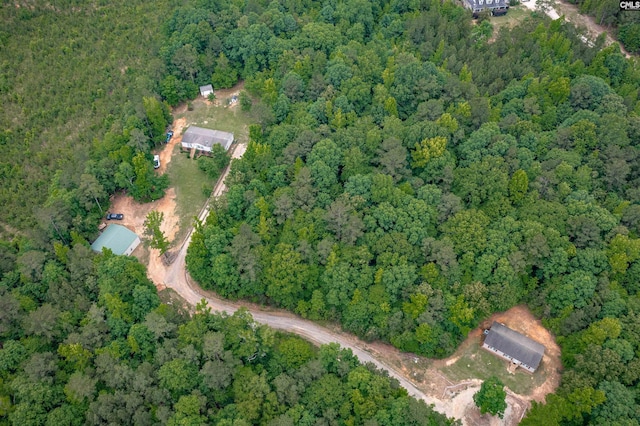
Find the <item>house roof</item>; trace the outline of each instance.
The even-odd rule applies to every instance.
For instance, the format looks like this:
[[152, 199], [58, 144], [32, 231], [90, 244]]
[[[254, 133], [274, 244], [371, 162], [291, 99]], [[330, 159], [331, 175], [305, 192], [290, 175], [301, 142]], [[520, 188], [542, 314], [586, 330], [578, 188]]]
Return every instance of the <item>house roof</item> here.
[[100, 253], [104, 247], [108, 248], [115, 254], [122, 255], [138, 237], [135, 233], [123, 226], [115, 224], [110, 224], [105, 230], [94, 242], [91, 246], [92, 250]]
[[200, 87], [200, 92], [213, 91], [213, 87], [210, 83], [209, 85], [201, 86]]
[[508, 0], [466, 0], [469, 5], [475, 9], [490, 8], [506, 8], [509, 4]]
[[193, 144], [198, 144], [209, 148], [216, 144], [220, 144], [227, 150], [233, 139], [234, 135], [231, 133], [215, 130], [206, 129], [194, 126], [190, 126], [185, 132], [182, 137], [182, 143]]
[[497, 322], [494, 321], [485, 339], [485, 344], [499, 350], [524, 364], [536, 369], [539, 365], [543, 356], [545, 349], [543, 345]]

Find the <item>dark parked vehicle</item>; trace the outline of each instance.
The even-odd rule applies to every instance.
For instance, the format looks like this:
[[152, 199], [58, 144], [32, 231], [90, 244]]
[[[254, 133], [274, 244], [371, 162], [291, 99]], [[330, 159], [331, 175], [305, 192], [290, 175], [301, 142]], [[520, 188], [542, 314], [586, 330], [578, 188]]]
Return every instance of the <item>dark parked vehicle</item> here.
[[166, 135], [166, 143], [170, 143], [169, 142], [171, 139], [174, 133], [173, 131], [168, 131]]
[[106, 218], [108, 220], [121, 220], [125, 217], [124, 216], [123, 214], [111, 213], [107, 213]]

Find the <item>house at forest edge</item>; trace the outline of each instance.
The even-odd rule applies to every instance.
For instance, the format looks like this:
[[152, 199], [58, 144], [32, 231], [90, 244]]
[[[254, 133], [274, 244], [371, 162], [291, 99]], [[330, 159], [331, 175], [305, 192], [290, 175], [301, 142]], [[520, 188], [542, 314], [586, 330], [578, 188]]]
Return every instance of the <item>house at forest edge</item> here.
[[492, 15], [497, 16], [506, 14], [509, 8], [509, 0], [463, 0], [464, 6], [472, 11], [474, 17], [477, 17], [479, 13], [485, 10], [490, 11]]
[[217, 144], [222, 146], [226, 150], [228, 150], [234, 140], [234, 135], [231, 133], [221, 131], [202, 128], [194, 126], [190, 126], [183, 135], [181, 145], [183, 149], [188, 150], [194, 149], [202, 153], [210, 154], [212, 149], [213, 145]]
[[534, 373], [539, 366], [544, 354], [545, 348], [543, 345], [513, 330], [498, 322], [493, 322], [491, 328], [485, 331], [485, 338], [482, 347], [488, 351], [504, 359], [509, 361], [517, 367], [522, 367], [526, 372]]

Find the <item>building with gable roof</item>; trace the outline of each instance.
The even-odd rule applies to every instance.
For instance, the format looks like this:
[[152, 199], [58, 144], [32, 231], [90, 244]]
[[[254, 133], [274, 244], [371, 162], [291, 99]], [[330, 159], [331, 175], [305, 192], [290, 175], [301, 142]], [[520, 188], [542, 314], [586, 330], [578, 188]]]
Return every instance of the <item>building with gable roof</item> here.
[[497, 16], [506, 14], [509, 8], [509, 0], [464, 0], [464, 6], [472, 11], [474, 17], [477, 17], [478, 13], [487, 10], [491, 12], [491, 14]]
[[183, 135], [181, 144], [182, 148], [187, 150], [194, 149], [206, 153], [211, 153], [213, 145], [218, 144], [222, 146], [226, 150], [228, 150], [234, 140], [234, 134], [217, 130], [206, 129], [194, 126], [190, 126]]
[[522, 368], [531, 373], [535, 372], [539, 366], [545, 351], [545, 347], [541, 344], [513, 330], [498, 322], [493, 322], [491, 328], [485, 332], [486, 335], [482, 347], [492, 353]]
[[92, 250], [98, 252], [102, 252], [104, 247], [110, 249], [114, 254], [121, 255], [130, 255], [141, 242], [137, 234], [122, 225], [114, 224], [110, 224], [94, 242], [91, 246]]

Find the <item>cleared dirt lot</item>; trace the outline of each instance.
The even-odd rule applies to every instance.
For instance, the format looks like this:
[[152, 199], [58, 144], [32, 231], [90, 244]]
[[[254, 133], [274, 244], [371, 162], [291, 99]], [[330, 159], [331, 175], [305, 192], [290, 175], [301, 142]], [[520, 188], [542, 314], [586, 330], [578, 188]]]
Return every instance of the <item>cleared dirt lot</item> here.
[[[440, 360], [432, 360], [407, 354], [394, 355], [392, 351], [384, 350], [382, 345], [375, 345], [380, 357], [391, 357], [388, 362], [395, 364], [406, 376], [411, 377], [421, 390], [431, 397], [439, 399], [447, 409], [447, 414], [462, 420], [464, 425], [518, 425], [533, 400], [543, 402], [546, 395], [556, 390], [560, 382], [560, 349], [551, 333], [531, 313], [526, 306], [517, 306], [507, 311], [494, 314], [482, 323], [480, 327], [474, 329], [451, 357]], [[508, 363], [479, 348], [484, 328], [489, 328], [493, 321], [498, 321], [544, 345], [546, 349], [541, 366], [533, 376], [518, 369], [513, 375], [507, 372]], [[487, 415], [482, 416], [471, 398], [479, 389], [482, 381], [474, 371], [483, 371], [488, 362], [500, 372], [503, 382], [507, 382], [504, 378], [516, 381], [529, 392], [517, 393], [507, 387], [507, 402], [508, 406], [503, 419]]]
[[175, 120], [172, 127], [174, 134], [168, 145], [164, 145], [163, 149], [159, 152], [161, 163], [160, 169], [157, 169], [157, 173], [162, 174], [166, 172], [168, 164], [170, 163], [173, 155], [174, 147], [180, 144], [182, 139], [182, 133], [184, 128], [186, 124], [186, 119], [180, 118]]

